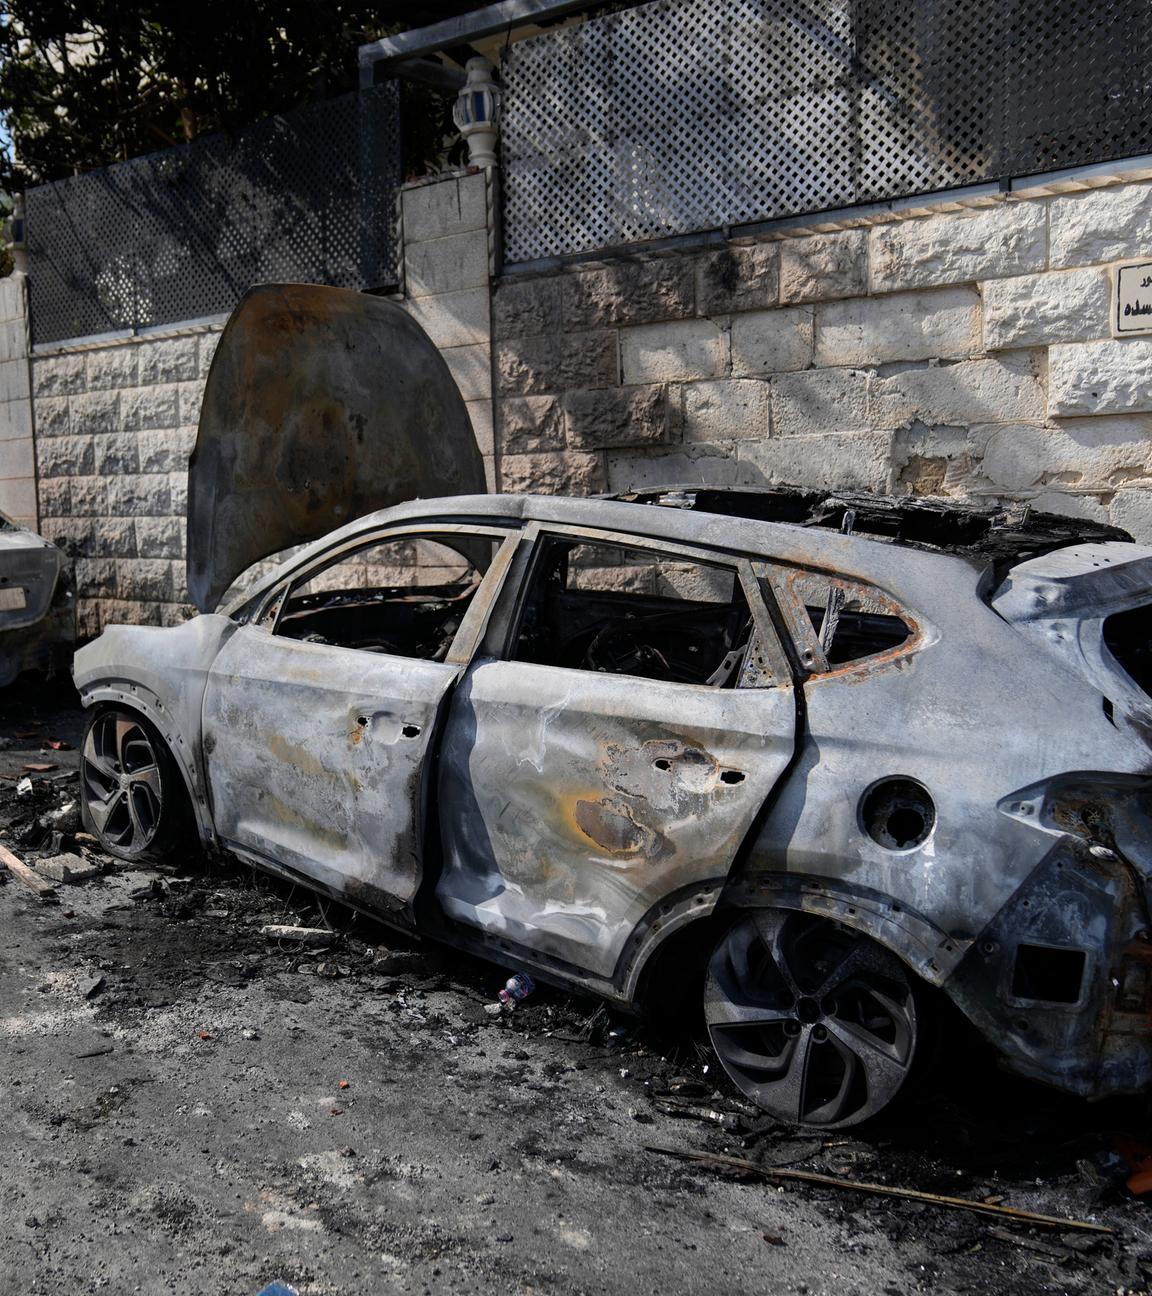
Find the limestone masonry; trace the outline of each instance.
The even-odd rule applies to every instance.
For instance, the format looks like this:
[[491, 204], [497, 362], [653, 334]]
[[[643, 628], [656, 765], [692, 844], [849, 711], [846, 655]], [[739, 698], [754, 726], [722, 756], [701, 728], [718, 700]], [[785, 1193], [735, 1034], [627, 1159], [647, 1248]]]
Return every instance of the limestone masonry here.
[[[406, 187], [401, 196], [405, 302], [440, 347], [466, 399], [493, 489], [583, 494], [645, 485], [790, 483], [1032, 503], [1038, 508], [1113, 522], [1152, 542], [1152, 339], [1109, 337], [1110, 261], [1152, 257], [1152, 184], [1141, 180], [1054, 196], [1007, 198], [847, 228], [664, 253], [639, 253], [543, 271], [493, 273], [497, 201], [484, 174], [466, 173]], [[52, 348], [31, 358], [39, 528], [76, 556], [85, 634], [110, 621], [170, 622], [185, 615], [183, 572], [186, 472], [204, 380], [221, 324], [216, 320], [161, 336]], [[0, 481], [31, 520], [31, 471], [12, 448]], [[0, 439], [31, 453], [21, 393], [13, 387]], [[14, 294], [8, 350], [21, 357], [20, 305]]]

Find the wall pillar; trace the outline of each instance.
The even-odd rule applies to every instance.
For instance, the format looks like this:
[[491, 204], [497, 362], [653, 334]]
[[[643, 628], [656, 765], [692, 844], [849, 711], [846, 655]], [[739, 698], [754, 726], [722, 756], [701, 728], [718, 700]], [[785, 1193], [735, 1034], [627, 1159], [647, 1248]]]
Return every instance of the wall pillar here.
[[493, 272], [495, 203], [494, 179], [488, 172], [470, 171], [437, 177], [405, 186], [401, 193], [403, 303], [428, 334], [445, 359], [467, 405], [477, 443], [483, 456], [489, 492], [497, 489], [498, 477], [493, 433], [490, 283]]
[[27, 281], [24, 274], [17, 272], [0, 281], [0, 510], [16, 521], [32, 529], [37, 529], [38, 517], [29, 356], [30, 352], [27, 306]]

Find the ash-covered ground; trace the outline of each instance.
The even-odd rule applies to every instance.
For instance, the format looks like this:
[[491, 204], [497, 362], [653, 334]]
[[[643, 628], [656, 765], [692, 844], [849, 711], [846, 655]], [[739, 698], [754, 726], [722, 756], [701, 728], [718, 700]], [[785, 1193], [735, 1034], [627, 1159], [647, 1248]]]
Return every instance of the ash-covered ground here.
[[[541, 988], [510, 1014], [489, 1011], [509, 971], [397, 935], [348, 911], [194, 850], [160, 868], [126, 868], [77, 837], [70, 815], [82, 717], [67, 686], [23, 683], [0, 694], [0, 840], [24, 860], [72, 851], [105, 870], [44, 900], [0, 871], [0, 1123], [0, 1294], [96, 1291], [251, 1296], [277, 1278], [308, 1294], [387, 1292], [712, 1293], [758, 1291], [835, 1294], [1147, 1292], [1152, 1274], [1152, 1209], [1126, 1190], [1121, 1148], [1149, 1137], [1146, 1102], [1089, 1107], [1001, 1075], [967, 1034], [950, 1023], [940, 1064], [890, 1116], [866, 1128], [819, 1137], [778, 1127], [741, 1102], [692, 1028], [661, 1034], [586, 1001]], [[1109, 1224], [1115, 1239], [1038, 1227], [834, 1188], [768, 1182], [670, 1160], [650, 1147], [699, 1150]], [[331, 927], [325, 947], [305, 949], [266, 940], [260, 928], [276, 923]]]

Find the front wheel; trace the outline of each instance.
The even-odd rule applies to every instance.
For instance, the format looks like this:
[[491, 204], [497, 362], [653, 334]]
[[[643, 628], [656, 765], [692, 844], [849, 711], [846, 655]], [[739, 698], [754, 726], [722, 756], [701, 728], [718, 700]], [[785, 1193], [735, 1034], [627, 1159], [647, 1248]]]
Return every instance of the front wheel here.
[[899, 959], [872, 939], [833, 921], [800, 912], [764, 909], [740, 918], [722, 938], [710, 960], [705, 992], [705, 1015], [713, 1047], [728, 1076], [753, 1101], [781, 1122], [830, 1130], [859, 1124], [887, 1106], [905, 1083], [918, 1048], [917, 999], [908, 973]]
[[117, 707], [97, 711], [88, 721], [81, 749], [80, 778], [82, 822], [108, 853], [125, 860], [155, 859], [177, 844], [187, 823], [187, 799], [181, 776], [165, 743], [147, 721], [135, 713]]

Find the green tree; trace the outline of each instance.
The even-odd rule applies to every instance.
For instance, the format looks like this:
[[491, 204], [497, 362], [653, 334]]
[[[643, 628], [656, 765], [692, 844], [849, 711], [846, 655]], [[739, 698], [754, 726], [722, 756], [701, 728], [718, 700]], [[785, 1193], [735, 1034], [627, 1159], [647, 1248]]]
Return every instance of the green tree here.
[[[415, 6], [388, 0], [198, 0], [190, 5], [155, 0], [0, 0], [0, 113], [7, 122], [16, 149], [0, 163], [0, 186], [13, 191], [174, 145], [212, 131], [234, 129], [268, 115], [352, 90], [357, 86], [357, 47], [379, 36], [421, 25], [475, 6], [463, 2]], [[448, 113], [451, 97], [421, 87], [405, 87], [412, 126], [410, 170], [431, 163], [451, 132]]]

